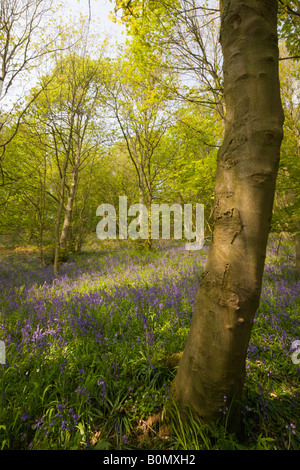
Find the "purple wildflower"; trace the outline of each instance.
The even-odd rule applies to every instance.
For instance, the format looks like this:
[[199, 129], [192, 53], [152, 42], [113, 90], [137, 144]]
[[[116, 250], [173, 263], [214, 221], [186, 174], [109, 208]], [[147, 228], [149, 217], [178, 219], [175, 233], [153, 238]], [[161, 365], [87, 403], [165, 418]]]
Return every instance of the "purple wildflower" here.
[[106, 385], [104, 381], [99, 380], [97, 383], [100, 388], [101, 386], [100, 392], [100, 396], [103, 402], [103, 399], [105, 396], [107, 392], [106, 389]]
[[296, 430], [296, 426], [292, 423], [290, 423], [290, 424], [286, 426], [286, 429], [291, 432], [292, 435], [295, 435], [296, 431], [294, 430]]

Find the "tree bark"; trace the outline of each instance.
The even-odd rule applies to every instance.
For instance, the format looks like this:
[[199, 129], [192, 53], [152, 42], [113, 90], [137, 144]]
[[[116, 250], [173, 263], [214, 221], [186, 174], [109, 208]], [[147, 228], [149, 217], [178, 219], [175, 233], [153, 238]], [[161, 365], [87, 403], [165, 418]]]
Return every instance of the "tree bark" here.
[[296, 257], [296, 270], [300, 272], [300, 224], [299, 221], [296, 225], [296, 228], [297, 232], [295, 236]]
[[59, 268], [60, 242], [60, 224], [62, 213], [63, 213], [64, 203], [65, 188], [66, 176], [69, 158], [69, 149], [66, 155], [63, 167], [61, 176], [61, 180], [59, 196], [59, 202], [58, 209], [55, 226], [55, 241], [54, 264], [54, 272], [55, 276], [58, 272]]
[[[295, 239], [296, 259], [296, 270], [300, 272], [300, 221], [296, 219], [296, 232]], [[295, 129], [295, 133], [297, 137], [297, 159], [300, 159], [300, 123], [298, 119], [298, 122], [294, 125]]]
[[63, 226], [60, 238], [60, 248], [66, 248], [70, 228], [72, 219], [72, 215], [75, 198], [76, 193], [78, 176], [80, 161], [80, 150], [78, 150], [76, 155], [75, 162], [74, 166], [72, 170], [72, 176], [71, 185], [66, 206], [65, 211]]
[[236, 430], [239, 419], [239, 404], [242, 394], [245, 371], [245, 362], [254, 316], [259, 304], [267, 241], [271, 222], [273, 203], [283, 130], [283, 114], [281, 102], [278, 69], [277, 0], [221, 0], [221, 32], [220, 37], [224, 60], [224, 93], [226, 109], [226, 120], [224, 140], [218, 154], [215, 195], [213, 239], [199, 285], [191, 328], [175, 381], [175, 395], [179, 403], [190, 405], [205, 424], [215, 422], [221, 415], [225, 399], [227, 407], [233, 402], [228, 418], [228, 425], [231, 430]]

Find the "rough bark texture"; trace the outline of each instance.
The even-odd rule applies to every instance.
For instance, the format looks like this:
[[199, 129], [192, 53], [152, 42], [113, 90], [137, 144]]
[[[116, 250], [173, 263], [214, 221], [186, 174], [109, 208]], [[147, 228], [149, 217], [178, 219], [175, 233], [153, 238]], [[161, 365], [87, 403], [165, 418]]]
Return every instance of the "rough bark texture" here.
[[226, 110], [226, 120], [224, 140], [219, 152], [216, 179], [213, 239], [198, 290], [195, 310], [189, 335], [175, 381], [175, 391], [178, 402], [191, 405], [204, 422], [211, 423], [220, 418], [220, 409], [224, 407], [224, 396], [227, 405], [234, 399], [229, 420], [231, 429], [235, 430], [238, 417], [238, 402], [241, 398], [245, 372], [245, 360], [254, 316], [259, 304], [267, 242], [271, 220], [276, 178], [277, 174], [282, 136], [283, 118], [278, 71], [277, 0], [226, 0], [221, 3], [221, 41], [224, 59], [224, 90]]

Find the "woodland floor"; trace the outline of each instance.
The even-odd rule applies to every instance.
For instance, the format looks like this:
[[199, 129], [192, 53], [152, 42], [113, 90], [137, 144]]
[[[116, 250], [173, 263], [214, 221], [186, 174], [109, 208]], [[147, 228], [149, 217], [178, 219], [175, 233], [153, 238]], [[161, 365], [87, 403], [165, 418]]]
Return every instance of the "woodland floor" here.
[[178, 410], [172, 402], [170, 389], [178, 363], [178, 354], [183, 350], [190, 324], [199, 276], [206, 258], [207, 247], [198, 252], [188, 253], [183, 246], [165, 246], [151, 252], [144, 252], [131, 245], [88, 246], [81, 255], [74, 255], [61, 266], [59, 275], [53, 276], [53, 265], [40, 267], [37, 251], [33, 247], [12, 248], [2, 247], [0, 253], [0, 340], [5, 342], [7, 363], [0, 365], [0, 449], [163, 449], [179, 450], [224, 449], [300, 449], [299, 365], [292, 361], [292, 342], [300, 339], [299, 276], [296, 272], [294, 246], [291, 241], [279, 242], [272, 238], [268, 250], [260, 305], [256, 316], [248, 351], [241, 433], [237, 436], [228, 434], [226, 427], [226, 413], [228, 405], [224, 396], [224, 419], [212, 428], [204, 427], [192, 418], [182, 423]]

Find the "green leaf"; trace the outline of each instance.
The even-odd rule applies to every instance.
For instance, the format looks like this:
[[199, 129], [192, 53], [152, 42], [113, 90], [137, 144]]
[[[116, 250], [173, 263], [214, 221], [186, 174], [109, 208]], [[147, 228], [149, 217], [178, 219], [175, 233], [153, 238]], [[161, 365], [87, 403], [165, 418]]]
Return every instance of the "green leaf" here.
[[111, 444], [109, 442], [105, 441], [100, 441], [102, 442], [97, 443], [93, 449], [94, 450], [107, 450], [111, 448]]

